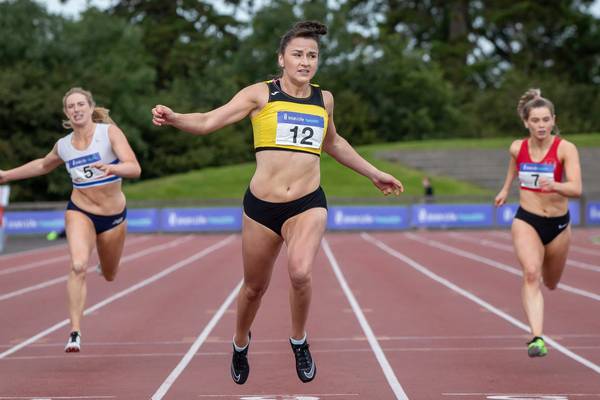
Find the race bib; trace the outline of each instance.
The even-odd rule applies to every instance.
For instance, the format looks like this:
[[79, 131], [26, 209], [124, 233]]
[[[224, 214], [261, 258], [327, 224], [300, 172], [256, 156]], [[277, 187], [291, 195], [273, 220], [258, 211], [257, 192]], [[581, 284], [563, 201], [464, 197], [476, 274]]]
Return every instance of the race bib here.
[[519, 178], [521, 186], [532, 189], [540, 189], [540, 181], [542, 177], [549, 181], [554, 181], [554, 174], [555, 164], [524, 163], [523, 163], [519, 167]]
[[281, 145], [304, 147], [317, 149], [321, 147], [324, 133], [324, 118], [316, 115], [293, 112], [285, 111], [278, 111], [277, 117], [276, 144]]
[[91, 165], [102, 160], [99, 153], [92, 154], [72, 159], [68, 161], [69, 171], [73, 182], [79, 183], [88, 181], [96, 179], [100, 177], [104, 176], [104, 172], [98, 169], [90, 167]]

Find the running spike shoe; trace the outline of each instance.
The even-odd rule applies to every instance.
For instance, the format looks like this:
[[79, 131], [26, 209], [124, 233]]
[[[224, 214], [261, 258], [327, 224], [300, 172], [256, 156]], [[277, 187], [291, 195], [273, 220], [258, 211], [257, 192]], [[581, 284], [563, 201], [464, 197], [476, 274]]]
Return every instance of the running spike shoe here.
[[316, 375], [316, 364], [312, 358], [311, 354], [309, 350], [309, 345], [307, 341], [300, 345], [295, 345], [290, 341], [291, 346], [295, 357], [296, 368], [297, 374], [299, 378], [303, 383], [307, 383], [313, 380]]
[[536, 336], [529, 342], [528, 343], [528, 353], [529, 357], [541, 357], [545, 356], [548, 352], [548, 351], [545, 345], [543, 338]]

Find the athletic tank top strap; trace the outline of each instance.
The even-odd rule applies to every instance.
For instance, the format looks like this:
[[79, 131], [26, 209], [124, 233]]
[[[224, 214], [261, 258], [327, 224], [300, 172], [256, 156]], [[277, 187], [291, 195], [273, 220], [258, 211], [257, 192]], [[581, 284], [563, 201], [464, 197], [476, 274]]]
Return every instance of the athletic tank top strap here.
[[552, 144], [545, 158], [550, 158], [558, 160], [558, 153], [557, 153], [559, 144], [562, 140], [559, 136], [555, 136]]
[[528, 143], [528, 139], [523, 139], [525, 140], [522, 140], [517, 158], [517, 163], [524, 162], [530, 162], [529, 149]]
[[281, 84], [278, 79], [266, 82], [269, 88], [269, 98], [268, 102], [281, 101], [290, 102], [298, 104], [303, 104], [314, 105], [324, 107], [324, 103], [321, 88], [316, 84], [310, 84], [311, 89], [311, 93], [308, 97], [304, 98], [299, 98], [291, 96], [285, 93], [281, 88]]

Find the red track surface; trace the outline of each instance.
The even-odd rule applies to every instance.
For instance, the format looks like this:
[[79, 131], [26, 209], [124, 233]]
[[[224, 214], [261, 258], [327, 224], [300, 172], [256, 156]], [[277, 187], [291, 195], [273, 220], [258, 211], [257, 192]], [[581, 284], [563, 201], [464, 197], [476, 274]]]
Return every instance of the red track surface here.
[[520, 300], [520, 273], [507, 231], [482, 231], [327, 234], [315, 264], [313, 304], [308, 326], [309, 342], [319, 370], [315, 381], [304, 385], [297, 379], [287, 338], [290, 330], [286, 261], [283, 252], [255, 323], [250, 351], [251, 374], [245, 386], [235, 385], [228, 374], [236, 303], [231, 302], [242, 275], [239, 235], [129, 236], [118, 280], [109, 284], [93, 272], [88, 275], [88, 310], [83, 322], [82, 353], [68, 355], [62, 351], [68, 334], [65, 281], [67, 266], [66, 247], [57, 246], [34, 252], [0, 256], [0, 399], [236, 399], [241, 400], [470, 399], [600, 399], [600, 246], [591, 240], [600, 230], [582, 229], [575, 231], [569, 262], [559, 289], [553, 292], [544, 289], [546, 308], [545, 334], [550, 338], [550, 355], [541, 359], [528, 359], [525, 343], [529, 339]]

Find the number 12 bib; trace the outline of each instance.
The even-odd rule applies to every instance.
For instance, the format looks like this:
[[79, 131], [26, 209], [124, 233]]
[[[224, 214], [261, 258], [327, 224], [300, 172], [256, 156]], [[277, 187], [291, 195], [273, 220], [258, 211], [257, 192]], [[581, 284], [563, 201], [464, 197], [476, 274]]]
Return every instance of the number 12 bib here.
[[308, 114], [284, 111], [279, 111], [277, 117], [276, 144], [315, 148], [320, 148], [322, 142], [324, 130], [324, 120], [322, 117]]

